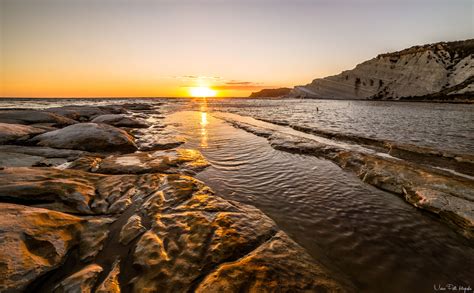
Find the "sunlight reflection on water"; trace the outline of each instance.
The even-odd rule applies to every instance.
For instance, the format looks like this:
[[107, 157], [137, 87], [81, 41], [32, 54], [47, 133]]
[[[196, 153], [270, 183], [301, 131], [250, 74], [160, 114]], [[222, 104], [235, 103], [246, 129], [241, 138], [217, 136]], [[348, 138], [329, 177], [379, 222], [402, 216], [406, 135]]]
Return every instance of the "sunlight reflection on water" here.
[[200, 147], [207, 148], [208, 146], [208, 135], [207, 128], [206, 128], [208, 124], [207, 111], [207, 102], [208, 101], [204, 100], [201, 102], [200, 109], [200, 113], [201, 117], [200, 122], [200, 132], [201, 136]]

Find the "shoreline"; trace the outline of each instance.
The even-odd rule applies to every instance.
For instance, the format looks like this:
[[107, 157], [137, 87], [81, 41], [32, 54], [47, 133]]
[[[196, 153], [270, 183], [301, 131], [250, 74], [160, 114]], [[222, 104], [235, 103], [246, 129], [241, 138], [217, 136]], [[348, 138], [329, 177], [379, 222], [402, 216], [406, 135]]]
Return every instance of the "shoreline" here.
[[474, 98], [465, 99], [457, 101], [458, 100], [451, 100], [439, 99], [431, 100], [411, 98], [393, 99], [341, 99], [319, 98], [296, 98], [274, 97], [256, 97], [258, 98], [250, 97], [205, 97], [201, 98], [193, 97], [0, 97], [0, 101], [5, 100], [11, 101], [48, 100], [113, 100], [157, 100], [161, 99], [186, 100], [198, 100], [202, 99], [213, 100], [224, 100], [228, 99], [235, 100], [310, 100], [333, 101], [351, 101], [374, 102], [388, 102], [401, 103], [405, 102], [412, 103], [417, 103], [454, 104], [474, 104]]

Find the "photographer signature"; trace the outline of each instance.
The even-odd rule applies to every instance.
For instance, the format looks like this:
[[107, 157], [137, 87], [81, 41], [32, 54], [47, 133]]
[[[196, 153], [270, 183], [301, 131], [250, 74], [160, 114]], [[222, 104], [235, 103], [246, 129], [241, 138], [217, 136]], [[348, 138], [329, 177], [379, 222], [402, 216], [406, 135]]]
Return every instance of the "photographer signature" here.
[[472, 289], [469, 285], [467, 286], [451, 284], [447, 284], [443, 285], [439, 284], [435, 284], [434, 286], [434, 290], [437, 291], [451, 291], [462, 292], [467, 293], [472, 291]]

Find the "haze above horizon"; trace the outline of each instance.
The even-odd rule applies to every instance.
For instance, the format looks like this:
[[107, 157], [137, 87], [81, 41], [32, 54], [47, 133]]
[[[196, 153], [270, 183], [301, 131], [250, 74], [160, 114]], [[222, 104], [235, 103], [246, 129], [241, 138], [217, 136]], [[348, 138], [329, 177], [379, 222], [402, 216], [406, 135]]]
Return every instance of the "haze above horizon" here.
[[219, 97], [234, 96], [248, 96], [250, 92], [273, 87], [288, 87], [309, 82], [315, 78], [336, 74], [381, 53], [394, 51], [421, 44], [468, 39], [474, 36], [473, 16], [474, 9], [472, 0], [441, 1], [437, 0], [390, 1], [362, 0], [313, 0], [253, 0], [234, 1], [226, 0], [140, 0], [136, 1], [114, 0], [0, 0], [0, 97], [183, 97], [208, 93]]

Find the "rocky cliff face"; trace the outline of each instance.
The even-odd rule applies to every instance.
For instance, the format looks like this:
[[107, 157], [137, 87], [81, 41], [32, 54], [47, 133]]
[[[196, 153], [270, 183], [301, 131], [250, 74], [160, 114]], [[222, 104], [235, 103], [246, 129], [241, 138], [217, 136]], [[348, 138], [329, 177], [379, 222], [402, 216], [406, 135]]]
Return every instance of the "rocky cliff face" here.
[[446, 43], [446, 42], [420, 46], [415, 46], [401, 51], [378, 55], [377, 57], [357, 65], [354, 69], [345, 71], [337, 75], [313, 80], [310, 84], [295, 87], [288, 96], [292, 98], [360, 99], [381, 99], [385, 100], [414, 99], [472, 99], [474, 95], [474, 39]]

